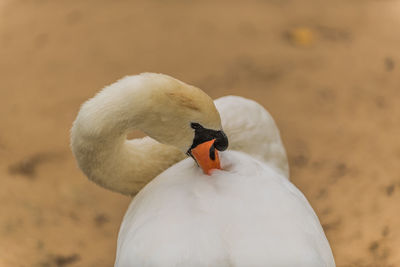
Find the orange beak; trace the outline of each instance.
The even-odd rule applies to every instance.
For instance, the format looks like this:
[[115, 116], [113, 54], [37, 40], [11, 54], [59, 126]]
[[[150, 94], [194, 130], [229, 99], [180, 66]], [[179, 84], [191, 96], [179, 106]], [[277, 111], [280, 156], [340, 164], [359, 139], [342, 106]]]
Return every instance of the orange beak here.
[[211, 170], [216, 169], [221, 169], [220, 164], [220, 162], [218, 152], [214, 147], [214, 145], [215, 139], [208, 141], [200, 144], [191, 150], [191, 152], [193, 156], [202, 169], [205, 174], [209, 175], [211, 174]]

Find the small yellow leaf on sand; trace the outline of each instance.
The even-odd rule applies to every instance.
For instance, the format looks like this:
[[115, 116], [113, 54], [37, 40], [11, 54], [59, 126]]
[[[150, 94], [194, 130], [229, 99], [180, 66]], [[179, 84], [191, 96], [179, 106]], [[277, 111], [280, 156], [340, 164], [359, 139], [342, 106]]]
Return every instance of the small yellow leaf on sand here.
[[313, 31], [309, 28], [303, 27], [298, 27], [289, 31], [289, 38], [292, 43], [299, 46], [311, 46], [314, 42], [314, 35]]

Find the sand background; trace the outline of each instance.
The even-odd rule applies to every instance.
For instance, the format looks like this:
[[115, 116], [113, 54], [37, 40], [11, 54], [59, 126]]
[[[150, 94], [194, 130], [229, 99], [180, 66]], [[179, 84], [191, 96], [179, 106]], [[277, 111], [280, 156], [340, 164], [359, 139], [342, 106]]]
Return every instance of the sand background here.
[[130, 198], [103, 189], [88, 181], [77, 168], [69, 148], [69, 130], [81, 103], [93, 95], [104, 86], [126, 75], [148, 71], [165, 73], [200, 87], [213, 97], [233, 94], [255, 99], [266, 107], [276, 119], [289, 155], [292, 180], [305, 194], [318, 214], [334, 252], [338, 267], [377, 267], [400, 266], [400, 104], [400, 0], [367, 1], [357, 0], [320, 1], [316, 0], [220, 1], [152, 1], [64, 0], [60, 1], [2, 0], [0, 4], [0, 267], [32, 266], [36, 267], [75, 266], [104, 267], [113, 265], [118, 229]]

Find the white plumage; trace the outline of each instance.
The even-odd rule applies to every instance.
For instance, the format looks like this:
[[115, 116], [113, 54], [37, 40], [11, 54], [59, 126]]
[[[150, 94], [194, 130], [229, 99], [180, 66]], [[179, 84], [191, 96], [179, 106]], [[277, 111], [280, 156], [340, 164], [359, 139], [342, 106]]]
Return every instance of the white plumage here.
[[204, 175], [192, 159], [185, 159], [166, 170], [146, 186], [133, 200], [125, 216], [119, 234], [116, 267], [197, 266], [262, 267], [331, 267], [335, 265], [331, 250], [317, 216], [304, 196], [288, 179], [288, 168], [286, 156], [277, 128], [271, 116], [256, 102], [239, 97], [229, 96], [214, 101], [221, 115], [222, 123], [231, 143], [231, 149], [246, 151], [246, 153], [233, 151], [221, 152], [221, 160], [223, 171], [215, 170], [211, 176]]
[[[303, 195], [289, 180], [288, 162], [278, 129], [269, 113], [256, 102], [239, 97], [229, 96], [218, 99], [213, 103], [212, 99], [199, 89], [166, 75], [150, 73], [127, 77], [105, 88], [82, 106], [71, 130], [71, 148], [81, 169], [93, 181], [109, 189], [126, 194], [134, 194], [147, 184], [134, 198], [123, 220], [119, 235], [115, 267], [122, 267], [335, 267], [331, 250], [317, 216]], [[222, 170], [214, 170], [211, 176], [205, 175], [192, 158], [185, 158], [185, 153], [192, 149], [196, 135], [191, 126], [194, 122], [213, 132], [226, 132], [230, 145], [228, 151], [220, 153]], [[139, 129], [150, 136], [142, 139], [126, 140], [126, 135], [133, 129]]]

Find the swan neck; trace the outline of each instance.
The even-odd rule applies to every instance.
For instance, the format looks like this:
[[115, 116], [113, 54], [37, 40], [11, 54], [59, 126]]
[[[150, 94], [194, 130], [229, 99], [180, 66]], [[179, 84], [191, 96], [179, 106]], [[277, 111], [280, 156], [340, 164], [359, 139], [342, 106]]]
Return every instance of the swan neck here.
[[127, 141], [126, 137], [128, 132], [137, 129], [149, 134], [151, 129], [146, 128], [148, 116], [151, 106], [151, 92], [147, 90], [128, 90], [118, 87], [108, 87], [83, 105], [73, 125], [71, 132], [71, 148], [80, 168], [90, 180], [108, 189], [133, 196], [146, 184], [164, 170], [185, 157], [183, 153], [175, 147], [160, 143], [149, 137]]

